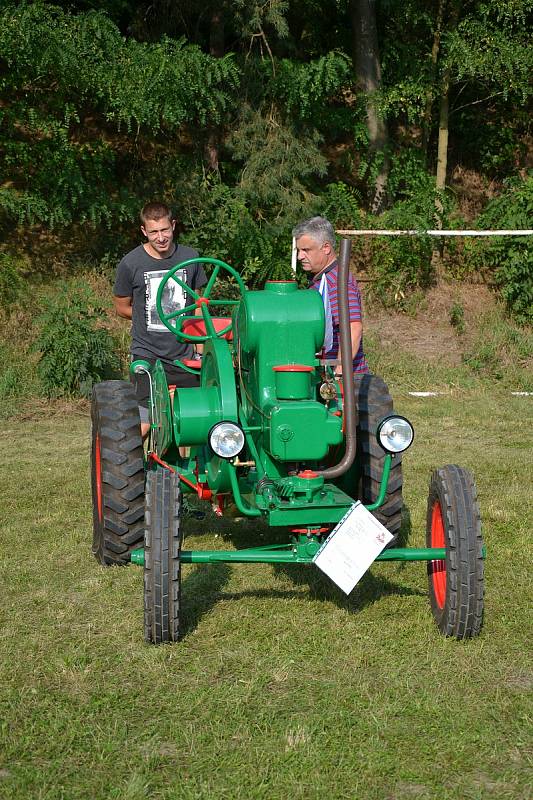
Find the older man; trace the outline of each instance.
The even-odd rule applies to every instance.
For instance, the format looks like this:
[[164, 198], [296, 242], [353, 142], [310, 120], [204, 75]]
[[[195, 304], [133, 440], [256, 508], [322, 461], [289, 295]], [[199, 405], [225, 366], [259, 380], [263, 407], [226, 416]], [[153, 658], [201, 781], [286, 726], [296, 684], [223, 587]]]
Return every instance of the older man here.
[[[323, 299], [326, 316], [326, 334], [324, 344], [324, 358], [337, 362], [334, 371], [339, 377], [342, 373], [339, 333], [339, 321], [337, 287], [338, 273], [335, 233], [331, 224], [325, 217], [314, 217], [297, 225], [293, 230], [293, 235], [296, 241], [298, 259], [309, 278], [309, 288], [319, 291]], [[348, 285], [349, 309], [353, 372], [357, 374], [369, 372], [363, 349], [363, 333], [361, 298], [358, 286], [353, 276], [349, 274]]]

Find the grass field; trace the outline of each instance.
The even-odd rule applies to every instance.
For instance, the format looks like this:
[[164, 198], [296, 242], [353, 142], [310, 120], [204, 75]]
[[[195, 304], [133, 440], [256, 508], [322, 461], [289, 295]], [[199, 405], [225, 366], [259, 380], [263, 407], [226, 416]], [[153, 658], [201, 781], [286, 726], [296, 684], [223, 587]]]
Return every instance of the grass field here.
[[[215, 565], [184, 568], [185, 639], [178, 645], [158, 647], [144, 645], [142, 623], [142, 569], [133, 567], [103, 569], [90, 554], [89, 421], [85, 409], [43, 411], [3, 423], [1, 547], [0, 712], [0, 797], [12, 800], [106, 799], [217, 800], [304, 800], [519, 799], [531, 797], [531, 631], [530, 618], [532, 398], [519, 398], [479, 383], [467, 390], [427, 399], [413, 398], [396, 386], [396, 407], [415, 423], [416, 441], [404, 460], [406, 519], [412, 545], [423, 543], [427, 486], [432, 469], [446, 463], [458, 463], [475, 470], [487, 545], [485, 626], [479, 639], [458, 642], [440, 637], [429, 612], [424, 564], [376, 564], [347, 600], [314, 571], [256, 565]], [[211, 516], [203, 523], [188, 521], [186, 548], [227, 548], [253, 538], [253, 524], [218, 523]]]

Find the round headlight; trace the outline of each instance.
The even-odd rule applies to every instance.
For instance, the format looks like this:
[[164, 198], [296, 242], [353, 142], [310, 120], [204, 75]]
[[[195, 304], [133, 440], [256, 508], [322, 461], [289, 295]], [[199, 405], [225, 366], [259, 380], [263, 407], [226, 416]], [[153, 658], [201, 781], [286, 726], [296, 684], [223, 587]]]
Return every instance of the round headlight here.
[[389, 453], [399, 453], [405, 451], [412, 443], [414, 436], [414, 431], [410, 422], [404, 417], [394, 415], [387, 417], [380, 422], [377, 429], [377, 439], [381, 446]]
[[245, 438], [243, 432], [239, 426], [231, 422], [222, 422], [215, 425], [211, 430], [209, 434], [209, 444], [212, 450], [219, 456], [223, 458], [232, 458], [238, 455], [244, 447]]

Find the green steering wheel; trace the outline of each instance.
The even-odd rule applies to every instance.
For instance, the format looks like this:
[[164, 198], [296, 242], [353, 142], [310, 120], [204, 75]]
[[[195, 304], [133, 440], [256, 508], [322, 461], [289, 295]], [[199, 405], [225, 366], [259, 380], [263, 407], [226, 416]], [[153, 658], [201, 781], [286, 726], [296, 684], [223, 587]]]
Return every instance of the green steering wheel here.
[[[181, 262], [168, 271], [159, 284], [156, 300], [156, 307], [160, 318], [164, 325], [180, 340], [192, 342], [203, 342], [213, 337], [221, 338], [232, 329], [232, 323], [220, 330], [216, 331], [208, 306], [222, 306], [235, 305], [240, 301], [225, 299], [211, 300], [210, 297], [216, 280], [221, 268], [227, 271], [237, 282], [241, 294], [246, 293], [246, 288], [240, 275], [235, 269], [226, 263], [217, 259], [198, 257]], [[204, 263], [213, 264], [214, 268], [203, 293], [201, 296], [175, 274], [186, 266], [197, 263]], [[166, 286], [171, 280], [178, 284], [182, 289], [194, 299], [194, 303], [183, 308], [169, 313], [164, 312], [162, 306], [162, 297]], [[207, 335], [195, 335], [183, 333], [180, 329], [180, 318], [193, 315], [197, 308], [201, 309]]]

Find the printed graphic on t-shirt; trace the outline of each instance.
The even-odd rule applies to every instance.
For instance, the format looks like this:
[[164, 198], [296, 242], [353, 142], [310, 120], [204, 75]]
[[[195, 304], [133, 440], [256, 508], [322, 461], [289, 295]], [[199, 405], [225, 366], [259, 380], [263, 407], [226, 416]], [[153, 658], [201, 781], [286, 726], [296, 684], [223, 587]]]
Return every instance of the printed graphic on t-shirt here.
[[[145, 272], [144, 275], [146, 286], [146, 318], [147, 330], [165, 332], [168, 330], [161, 320], [157, 310], [156, 303], [157, 294], [159, 286], [163, 277], [167, 274], [168, 270], [156, 270], [158, 271]], [[171, 314], [184, 308], [186, 303], [186, 293], [182, 287], [171, 278], [166, 284], [163, 291], [161, 301], [161, 306], [165, 315]], [[185, 282], [187, 277], [185, 268], [175, 273], [176, 277]]]

